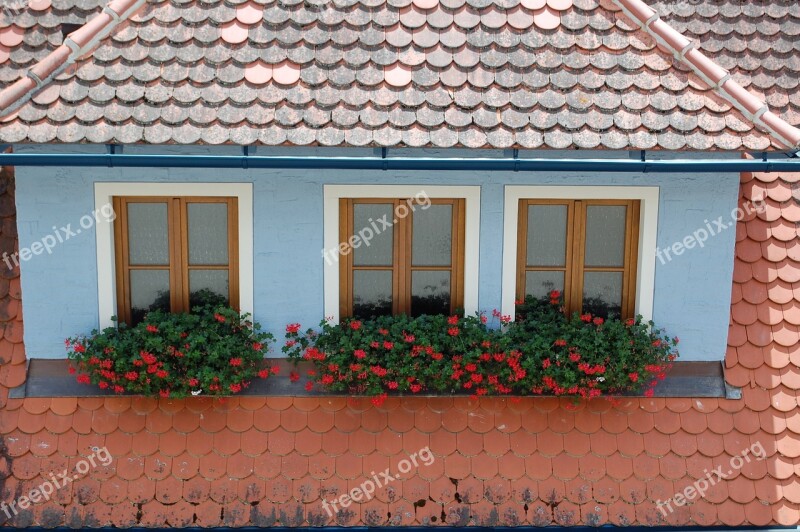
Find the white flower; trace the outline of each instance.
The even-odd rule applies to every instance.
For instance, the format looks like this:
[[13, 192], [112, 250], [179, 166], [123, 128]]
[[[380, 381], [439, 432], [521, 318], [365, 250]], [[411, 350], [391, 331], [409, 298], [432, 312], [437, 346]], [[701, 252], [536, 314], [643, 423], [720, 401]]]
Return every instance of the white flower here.
[[601, 377], [597, 377], [596, 380], [598, 382], [602, 382], [606, 379], [604, 377], [600, 376]]

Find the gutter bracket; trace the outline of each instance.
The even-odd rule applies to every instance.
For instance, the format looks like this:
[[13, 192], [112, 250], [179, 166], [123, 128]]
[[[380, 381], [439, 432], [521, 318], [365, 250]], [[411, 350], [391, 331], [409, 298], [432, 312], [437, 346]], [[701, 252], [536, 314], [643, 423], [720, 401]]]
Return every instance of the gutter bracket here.
[[109, 155], [109, 157], [107, 157], [107, 167], [109, 168], [113, 168], [113, 157], [110, 157], [116, 154], [116, 150], [117, 146], [114, 144], [107, 144], [106, 147], [107, 151], [107, 155]]
[[513, 171], [515, 172], [519, 172], [520, 161], [519, 160], [519, 149], [515, 148], [514, 148], [512, 154], [513, 152], [513, 158], [514, 162]]
[[382, 170], [387, 172], [388, 168], [388, 162], [387, 158], [388, 150], [386, 147], [382, 147], [381, 150], [381, 159], [384, 161], [382, 165]]
[[641, 150], [640, 153], [640, 158], [641, 162], [646, 162], [646, 150]]
[[249, 167], [249, 163], [248, 159], [249, 155], [249, 146], [244, 145], [246, 146], [242, 146], [243, 157], [242, 160], [242, 168], [244, 169], [248, 169]]

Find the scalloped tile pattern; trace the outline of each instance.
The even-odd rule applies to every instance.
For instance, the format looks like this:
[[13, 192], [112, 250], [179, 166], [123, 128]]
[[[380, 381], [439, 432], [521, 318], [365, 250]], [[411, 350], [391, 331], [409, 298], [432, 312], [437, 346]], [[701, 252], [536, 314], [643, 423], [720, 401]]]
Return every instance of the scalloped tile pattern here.
[[[129, 397], [8, 400], [8, 388], [23, 383], [25, 366], [18, 271], [0, 277], [0, 316], [5, 332], [0, 344], [0, 434], [5, 456], [4, 500], [17, 490], [38, 485], [52, 471], [72, 467], [95, 446], [106, 446], [114, 457], [113, 465], [94, 469], [54, 495], [52, 501], [16, 515], [10, 524], [18, 526], [218, 526], [425, 525], [536, 526], [605, 525], [795, 525], [800, 519], [800, 495], [796, 482], [800, 457], [800, 340], [798, 336], [800, 251], [796, 215], [800, 202], [800, 175], [744, 174], [741, 180], [741, 203], [763, 198], [763, 209], [739, 221], [726, 375], [731, 384], [742, 387], [742, 400], [671, 398], [574, 401], [554, 398], [391, 398], [379, 409], [366, 400], [342, 397], [235, 397], [223, 401], [200, 398], [176, 401]], [[399, 462], [427, 445], [435, 460], [378, 489], [373, 499], [328, 517], [320, 501], [333, 499], [382, 470], [397, 471]], [[759, 441], [768, 458], [743, 464], [692, 504], [664, 517], [655, 504], [670, 497]], [[5, 250], [16, 249], [13, 179], [5, 170], [0, 198], [0, 242]]]
[[[67, 69], [46, 89], [0, 123], [0, 142], [53, 142], [393, 146], [729, 150], [774, 148], [771, 139], [664, 52], [611, 2], [594, 0], [337, 0], [329, 3], [267, 0], [153, 1], [113, 33], [89, 57]], [[774, 112], [792, 124], [800, 124], [797, 53], [800, 16], [795, 2], [782, 0], [765, 7], [744, 7], [731, 0], [715, 0], [697, 5], [687, 1], [657, 7], [668, 22], [693, 39], [744, 87], [764, 97]], [[9, 85], [62, 43], [61, 24], [82, 24], [101, 9], [102, 0], [35, 1], [36, 7], [0, 24], [0, 88]]]

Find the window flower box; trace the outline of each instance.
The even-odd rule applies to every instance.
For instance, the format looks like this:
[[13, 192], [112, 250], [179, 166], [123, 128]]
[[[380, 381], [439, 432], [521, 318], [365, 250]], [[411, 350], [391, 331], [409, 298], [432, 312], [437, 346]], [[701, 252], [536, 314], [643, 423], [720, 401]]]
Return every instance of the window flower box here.
[[166, 397], [183, 397], [201, 394], [215, 396], [235, 394], [248, 387], [254, 378], [267, 378], [277, 372], [277, 366], [263, 367], [263, 357], [274, 337], [270, 334], [260, 331], [260, 325], [252, 322], [248, 314], [240, 315], [237, 311], [222, 305], [208, 305], [194, 308], [192, 313], [167, 313], [160, 311], [149, 312], [141, 322], [131, 327], [123, 323], [100, 331], [93, 331], [90, 336], [66, 339], [71, 373], [77, 373], [77, 380], [82, 383], [95, 385], [106, 391]]
[[328, 391], [372, 396], [375, 404], [380, 405], [390, 393], [417, 394], [526, 395], [551, 395], [589, 398], [605, 395], [635, 394], [652, 395], [655, 384], [664, 377], [677, 356], [678, 339], [667, 337], [650, 322], [634, 319], [606, 319], [586, 313], [566, 316], [560, 291], [553, 291], [543, 300], [527, 299], [518, 303], [515, 321], [494, 311], [491, 318], [483, 314], [472, 316], [455, 315], [385, 316], [364, 320], [348, 319], [337, 325], [322, 322], [320, 331], [301, 332], [299, 323], [288, 326], [283, 351], [292, 359], [310, 361], [314, 366], [307, 389], [318, 386]]

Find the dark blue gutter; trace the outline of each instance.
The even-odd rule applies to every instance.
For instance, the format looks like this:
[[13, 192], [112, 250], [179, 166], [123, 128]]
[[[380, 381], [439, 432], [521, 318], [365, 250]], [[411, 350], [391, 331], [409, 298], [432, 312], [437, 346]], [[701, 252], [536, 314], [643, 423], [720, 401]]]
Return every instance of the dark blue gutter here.
[[800, 172], [800, 159], [777, 159], [695, 160], [689, 159], [659, 160], [601, 159], [442, 158], [426, 157], [389, 157], [385, 158], [355, 157], [224, 155], [163, 155], [108, 153], [104, 154], [0, 153], [0, 165], [21, 166], [70, 167], [153, 167], [198, 168], [306, 169], [383, 170], [470, 171], [579, 171], [602, 172], [666, 173], [773, 172]]

